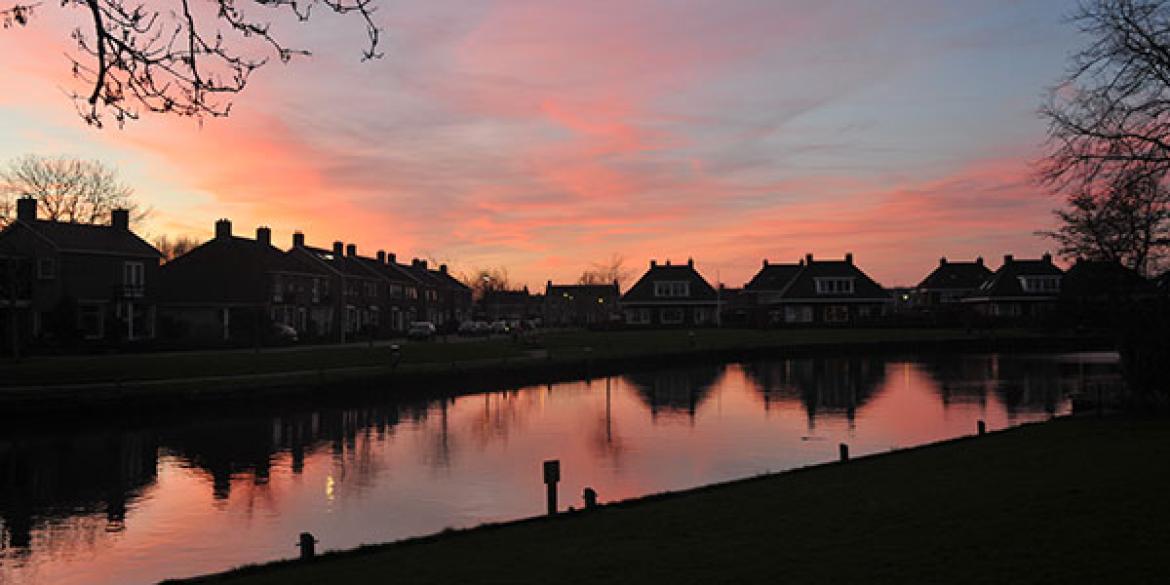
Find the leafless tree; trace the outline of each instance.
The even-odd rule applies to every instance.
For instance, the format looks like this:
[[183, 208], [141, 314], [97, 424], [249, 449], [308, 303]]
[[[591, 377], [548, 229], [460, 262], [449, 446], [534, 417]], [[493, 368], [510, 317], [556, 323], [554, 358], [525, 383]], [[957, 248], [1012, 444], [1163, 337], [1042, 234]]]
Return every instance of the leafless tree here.
[[1120, 181], [1104, 193], [1082, 193], [1069, 197], [1068, 207], [1054, 211], [1061, 225], [1055, 230], [1039, 233], [1059, 243], [1061, 255], [1067, 258], [1080, 258], [1115, 261], [1148, 276], [1154, 275], [1162, 267], [1170, 249], [1170, 190], [1158, 179], [1139, 174], [1126, 181]]
[[185, 235], [181, 235], [172, 239], [164, 233], [153, 240], [154, 247], [163, 255], [164, 264], [189, 252], [199, 246], [201, 243], [198, 239]]
[[585, 270], [578, 279], [578, 284], [608, 284], [617, 283], [620, 287], [631, 277], [631, 271], [625, 267], [625, 259], [622, 255], [615, 253], [604, 261], [592, 263], [589, 269]]
[[0, 172], [0, 225], [6, 225], [13, 217], [14, 199], [29, 196], [38, 199], [38, 216], [57, 221], [80, 223], [108, 223], [112, 209], [129, 209], [132, 222], [141, 221], [149, 212], [134, 201], [133, 189], [121, 180], [116, 169], [97, 161], [88, 161], [64, 157], [46, 157], [35, 155], [28, 155], [12, 159]]
[[482, 299], [486, 293], [511, 290], [511, 285], [507, 269], [503, 267], [494, 268], [478, 268], [460, 275], [461, 282], [470, 288], [475, 299]]
[[[144, 111], [199, 118], [227, 116], [231, 108], [231, 97], [245, 89], [253, 72], [275, 58], [284, 63], [295, 57], [309, 55], [309, 51], [285, 45], [272, 30], [271, 20], [291, 17], [301, 22], [308, 21], [315, 10], [328, 10], [341, 15], [354, 15], [363, 21], [367, 42], [362, 54], [363, 61], [382, 56], [378, 51], [381, 30], [373, 23], [374, 0], [179, 0], [169, 3], [128, 0], [60, 0], [60, 8], [83, 10], [87, 24], [72, 31], [71, 38], [77, 50], [69, 56], [72, 74], [87, 88], [72, 95], [82, 119], [99, 128], [110, 117], [120, 126]], [[43, 2], [18, 2], [0, 10], [0, 21], [5, 28], [29, 25], [36, 12], [44, 8]]]

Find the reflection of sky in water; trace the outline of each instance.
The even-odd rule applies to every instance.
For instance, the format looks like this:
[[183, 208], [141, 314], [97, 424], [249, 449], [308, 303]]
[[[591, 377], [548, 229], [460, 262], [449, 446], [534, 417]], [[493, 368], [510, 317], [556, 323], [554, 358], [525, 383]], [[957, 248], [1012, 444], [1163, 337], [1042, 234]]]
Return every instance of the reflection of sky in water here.
[[134, 583], [195, 574], [296, 554], [295, 536], [306, 529], [320, 538], [322, 548], [345, 548], [497, 520], [541, 514], [544, 505], [539, 463], [552, 457], [562, 460], [561, 504], [579, 506], [582, 488], [592, 486], [604, 501], [693, 486], [832, 460], [841, 441], [857, 456], [972, 433], [981, 418], [993, 429], [1068, 411], [1066, 396], [1084, 384], [1116, 384], [1116, 357], [1108, 354], [1068, 354], [1056, 356], [943, 355], [911, 361], [850, 357], [761, 361], [727, 366], [701, 366], [411, 404], [368, 405], [233, 419], [162, 424], [129, 430], [107, 429], [0, 439], [0, 517], [3, 521], [0, 578], [3, 583]]

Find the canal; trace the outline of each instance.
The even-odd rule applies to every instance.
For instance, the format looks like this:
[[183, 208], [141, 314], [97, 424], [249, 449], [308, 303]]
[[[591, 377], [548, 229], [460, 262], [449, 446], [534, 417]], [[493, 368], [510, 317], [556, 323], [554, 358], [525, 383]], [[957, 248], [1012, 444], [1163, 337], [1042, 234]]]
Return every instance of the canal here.
[[980, 419], [992, 430], [1069, 413], [1071, 394], [1120, 387], [1117, 356], [1110, 353], [937, 354], [912, 356], [826, 356], [680, 368], [431, 400], [369, 402], [295, 410], [57, 428], [51, 421], [18, 431], [0, 430], [0, 584], [105, 584], [148, 583], [297, 555], [297, 534], [309, 530], [319, 539], [318, 550], [344, 548], [544, 513], [541, 461], [561, 460], [560, 506], [580, 506], [582, 489], [592, 486], [602, 502], [701, 485], [835, 460], [839, 443], [847, 443], [855, 457], [974, 433]]

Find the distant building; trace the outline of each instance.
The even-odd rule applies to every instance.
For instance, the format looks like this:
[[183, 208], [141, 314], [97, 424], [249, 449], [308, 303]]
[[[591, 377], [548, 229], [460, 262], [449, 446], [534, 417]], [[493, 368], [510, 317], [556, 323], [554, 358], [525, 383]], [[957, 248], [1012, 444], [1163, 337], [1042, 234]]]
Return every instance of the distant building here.
[[544, 326], [570, 326], [585, 327], [606, 324], [621, 318], [620, 299], [620, 291], [617, 283], [603, 284], [572, 284], [558, 285], [549, 280], [546, 285], [544, 296], [543, 319]]
[[522, 290], [491, 290], [485, 292], [479, 302], [479, 313], [482, 318], [489, 321], [518, 321], [542, 318], [543, 304], [543, 296], [530, 294], [529, 290], [526, 285]]
[[343, 342], [376, 334], [381, 328], [385, 318], [382, 313], [384, 290], [388, 285], [380, 275], [374, 273], [358, 255], [356, 245], [335, 241], [329, 250], [306, 245], [303, 234], [296, 233], [293, 247], [288, 254], [303, 261], [313, 261], [319, 267], [330, 271], [333, 275], [336, 293], [333, 297], [336, 320], [333, 328], [336, 340]]
[[198, 341], [251, 342], [261, 340], [270, 334], [272, 324], [279, 323], [294, 328], [302, 339], [329, 339], [335, 335], [337, 300], [341, 291], [335, 272], [308, 257], [284, 252], [273, 245], [269, 227], [257, 227], [254, 239], [234, 235], [231, 220], [221, 219], [215, 223], [215, 237], [163, 266], [160, 275], [162, 282], [160, 299], [167, 336]]
[[990, 318], [1031, 320], [1044, 318], [1052, 314], [1057, 307], [1064, 272], [1053, 264], [1051, 255], [1046, 253], [1038, 260], [1017, 260], [1011, 255], [1005, 255], [1003, 265], [973, 293], [962, 301], [972, 307], [977, 315]]
[[1136, 303], [1154, 298], [1159, 294], [1156, 283], [1143, 277], [1137, 272], [1114, 261], [1078, 259], [1074, 265], [1063, 275], [1059, 297], [1062, 310], [1073, 323], [1084, 325], [1107, 325], [1122, 310]]
[[941, 257], [937, 267], [918, 284], [914, 291], [914, 301], [917, 306], [929, 309], [937, 309], [951, 307], [957, 307], [962, 300], [977, 291], [993, 274], [985, 265], [982, 257], [978, 257], [972, 262], [962, 262], [950, 261], [945, 257]]
[[856, 266], [851, 253], [842, 260], [816, 260], [811, 253], [796, 264], [773, 264], [765, 262], [764, 268], [743, 288], [755, 297], [758, 324], [794, 326], [820, 324], [838, 325], [873, 321], [885, 315], [893, 301], [888, 292]]
[[16, 219], [0, 233], [0, 319], [6, 343], [11, 343], [10, 324], [15, 320], [17, 335], [23, 344], [30, 341], [63, 344], [100, 340], [111, 341], [133, 341], [155, 336], [157, 284], [161, 253], [130, 230], [128, 210], [113, 210], [110, 225], [91, 225], [37, 219], [37, 199], [18, 198]]
[[693, 260], [688, 259], [686, 264], [672, 265], [668, 259], [664, 265], [651, 260], [649, 270], [620, 298], [626, 324], [633, 326], [664, 327], [679, 326], [709, 326], [717, 324], [719, 309], [718, 292], [695, 270]]

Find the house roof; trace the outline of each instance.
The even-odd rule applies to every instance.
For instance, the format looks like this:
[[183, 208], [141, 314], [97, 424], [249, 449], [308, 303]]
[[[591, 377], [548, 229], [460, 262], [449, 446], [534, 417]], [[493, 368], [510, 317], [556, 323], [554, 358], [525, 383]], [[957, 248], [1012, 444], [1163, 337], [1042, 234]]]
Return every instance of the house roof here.
[[769, 263], [766, 259], [762, 268], [743, 288], [748, 291], [754, 292], [763, 291], [778, 291], [784, 289], [802, 269], [804, 265], [803, 261], [792, 264], [783, 264]]
[[1104, 298], [1137, 294], [1148, 294], [1155, 291], [1157, 285], [1143, 277], [1137, 272], [1114, 261], [1078, 260], [1076, 264], [1066, 272], [1062, 280], [1060, 297], [1067, 299]]
[[236, 236], [214, 238], [164, 265], [161, 273], [162, 297], [169, 301], [253, 302], [267, 294], [267, 290], [256, 288], [264, 275], [272, 272], [328, 276], [328, 271], [312, 262], [287, 254], [272, 246], [255, 240]]
[[346, 276], [360, 278], [372, 278], [376, 277], [363, 263], [358, 256], [351, 256], [344, 254], [335, 254], [333, 250], [324, 249], [306, 245], [294, 247], [289, 254], [297, 250], [302, 250], [330, 268]]
[[976, 289], [992, 275], [992, 271], [985, 266], [981, 257], [972, 262], [955, 262], [942, 258], [938, 266], [918, 284], [917, 289]]
[[[651, 263], [651, 267], [622, 297], [622, 302], [669, 302], [682, 303], [698, 301], [717, 301], [717, 294], [715, 290], [693, 267], [693, 261], [689, 263], [676, 265]], [[661, 281], [681, 281], [690, 283], [688, 297], [655, 297], [654, 283]]]
[[439, 270], [431, 270], [430, 274], [444, 284], [449, 289], [458, 291], [471, 292], [471, 288], [451, 275], [446, 269], [445, 265], [441, 265]]
[[418, 280], [409, 270], [395, 262], [383, 261], [379, 261], [378, 259], [361, 256], [353, 256], [352, 259], [356, 261], [358, 265], [366, 269], [367, 271], [394, 282], [398, 282], [412, 284], [418, 284]]
[[[799, 272], [782, 291], [780, 297], [782, 301], [797, 300], [869, 300], [883, 302], [891, 299], [889, 293], [854, 264], [851, 255], [847, 255], [845, 260], [814, 260], [810, 254]], [[819, 278], [853, 278], [853, 293], [826, 295], [817, 293], [816, 283]]]
[[1010, 256], [1005, 256], [1004, 264], [987, 280], [980, 287], [972, 296], [976, 298], [1017, 297], [1051, 297], [1054, 293], [1048, 292], [1025, 292], [1019, 278], [1025, 276], [1060, 276], [1065, 273], [1053, 264], [1050, 256], [1046, 254], [1040, 259], [1017, 260]]
[[162, 253], [130, 230], [117, 228], [107, 225], [99, 225], [63, 222], [48, 220], [17, 220], [13, 225], [23, 226], [46, 239], [61, 251], [88, 253], [102, 253], [129, 256], [153, 258], [160, 258]]

